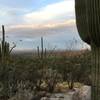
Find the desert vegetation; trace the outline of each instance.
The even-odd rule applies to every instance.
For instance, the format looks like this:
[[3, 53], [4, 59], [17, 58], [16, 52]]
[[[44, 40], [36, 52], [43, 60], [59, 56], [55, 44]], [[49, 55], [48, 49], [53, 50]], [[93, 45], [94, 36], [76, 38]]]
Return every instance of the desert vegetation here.
[[[91, 57], [91, 52], [88, 50], [72, 51], [74, 50], [57, 51], [53, 49], [48, 51], [43, 45], [43, 38], [41, 38], [41, 47], [37, 46], [37, 50], [38, 51], [34, 52], [34, 50], [30, 56], [25, 56], [25, 53], [12, 53], [12, 51], [16, 46], [17, 45], [13, 45], [10, 49], [10, 44], [6, 42], [5, 37], [5, 33], [4, 26], [2, 26], [2, 37], [1, 46], [0, 51], [1, 49], [0, 56], [0, 100], [7, 100], [15, 96], [19, 93], [23, 99], [23, 95], [25, 91], [27, 91], [26, 94], [27, 96], [30, 92], [31, 93], [33, 98], [32, 100], [40, 100], [40, 98], [48, 93], [53, 93], [62, 92], [70, 90], [74, 91], [74, 87], [78, 87], [83, 84], [91, 85], [91, 73], [90, 75], [91, 69], [91, 65], [90, 61]], [[19, 100], [17, 98], [13, 100]], [[31, 55], [34, 54], [35, 52], [35, 56]]]

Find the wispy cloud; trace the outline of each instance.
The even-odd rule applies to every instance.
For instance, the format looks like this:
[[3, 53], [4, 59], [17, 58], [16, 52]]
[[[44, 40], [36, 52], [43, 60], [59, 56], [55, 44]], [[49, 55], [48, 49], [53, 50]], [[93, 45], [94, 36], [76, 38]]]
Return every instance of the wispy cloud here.
[[66, 26], [66, 27], [75, 25], [75, 19], [69, 19], [71, 20], [67, 20], [63, 22], [55, 22], [57, 23], [53, 22], [51, 23], [37, 24], [24, 24], [16, 25], [12, 25], [8, 26], [8, 29], [17, 29], [20, 28], [18, 29], [26, 28], [39, 29], [41, 29], [46, 28], [44, 29], [50, 28], [54, 28], [59, 27]]
[[[73, 19], [74, 19], [74, 1], [72, 0], [64, 0], [57, 2], [55, 4], [55, 2], [51, 4], [48, 4], [43, 7], [38, 8], [34, 10], [33, 11], [31, 6], [29, 9], [27, 9], [24, 7], [25, 8], [21, 8], [10, 6], [9, 6], [10, 4], [7, 6], [6, 1], [5, 3], [6, 5], [2, 5], [0, 4], [1, 9], [0, 10], [0, 19], [4, 19], [2, 20], [0, 20], [0, 24], [11, 25], [18, 25], [25, 24], [23, 25], [27, 24], [25, 25], [30, 24], [42, 24], [47, 23], [45, 24], [56, 23], [61, 22], [61, 23], [68, 20]], [[2, 1], [3, 2], [2, 0], [0, 2]], [[45, 0], [44, 1], [45, 3]], [[16, 2], [17, 4], [17, 1]]]
[[0, 12], [0, 20], [1, 18], [0, 22], [0, 26], [1, 24], [8, 25], [14, 25], [15, 23], [15, 25], [24, 23], [23, 16], [23, 14], [28, 12], [28, 10], [23, 8], [24, 9], [19, 8], [15, 8], [7, 7], [3, 6], [5, 7], [1, 7]]
[[30, 25], [32, 24], [28, 25], [17, 25], [7, 26], [6, 28], [6, 32], [9, 34], [7, 35], [13, 36], [17, 37], [15, 36], [23, 37], [38, 37], [48, 35], [61, 34], [62, 32], [63, 31], [71, 29], [73, 29], [74, 26], [75, 28], [75, 20], [70, 20], [60, 23], [56, 23], [42, 24], [33, 25], [35, 24]]
[[72, 19], [70, 18], [74, 17], [74, 4], [73, 0], [62, 0], [64, 1], [60, 2], [48, 5], [44, 7], [39, 9], [40, 10], [35, 11], [25, 14], [24, 19], [26, 22], [31, 23], [41, 23], [55, 21], [53, 22], [58, 21], [56, 22], [61, 21], [63, 20], [64, 21], [68, 19]]
[[[76, 29], [75, 22], [74, 4], [74, 0], [32, 0], [28, 1], [22, 0], [15, 0], [11, 2], [12, 1], [6, 0], [0, 0], [0, 19], [0, 24], [5, 24], [6, 34], [8, 36], [6, 39], [11, 42], [14, 42], [19, 45], [17, 45], [17, 49], [23, 48], [27, 49], [28, 48], [33, 48], [33, 46], [36, 48], [40, 41], [40, 37], [43, 36], [46, 40], [46, 44], [47, 42], [54, 46], [56, 45], [57, 46], [60, 48], [65, 48], [65, 41], [73, 40], [73, 36], [74, 37], [80, 41], [81, 41]], [[35, 44], [32, 43], [34, 42]], [[44, 3], [46, 4], [43, 4]], [[20, 41], [21, 40], [23, 41]]]

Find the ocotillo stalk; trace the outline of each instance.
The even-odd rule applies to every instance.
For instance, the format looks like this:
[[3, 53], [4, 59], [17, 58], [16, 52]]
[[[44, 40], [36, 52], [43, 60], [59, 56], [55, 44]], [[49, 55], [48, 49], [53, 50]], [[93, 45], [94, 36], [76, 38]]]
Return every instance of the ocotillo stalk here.
[[[91, 99], [94, 100], [100, 100], [100, 0], [75, 0], [76, 17], [76, 22], [78, 30], [80, 35], [83, 40], [84, 41], [88, 43], [90, 43], [92, 51], [92, 63], [91, 61], [92, 65], [91, 71], [92, 73], [91, 72], [92, 80], [92, 92]], [[89, 42], [87, 40], [88, 38]]]

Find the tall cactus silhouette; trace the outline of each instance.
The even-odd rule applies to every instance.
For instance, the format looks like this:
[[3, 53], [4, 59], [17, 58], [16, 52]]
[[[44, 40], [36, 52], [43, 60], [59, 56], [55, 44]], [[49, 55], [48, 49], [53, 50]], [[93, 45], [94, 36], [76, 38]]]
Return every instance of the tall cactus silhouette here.
[[15, 49], [16, 45], [15, 45], [11, 48], [10, 49], [10, 44], [6, 41], [5, 36], [5, 29], [3, 24], [2, 27], [2, 37], [0, 45], [0, 58], [2, 62], [0, 68], [2, 73], [2, 77], [0, 77], [0, 84], [2, 84], [2, 90], [0, 90], [0, 96], [2, 96], [7, 97], [9, 94], [9, 86], [8, 81], [9, 83], [9, 77], [8, 79], [9, 75], [7, 74], [9, 69], [8, 68], [8, 63], [10, 56], [10, 54], [14, 47]]
[[6, 43], [5, 36], [5, 29], [3, 24], [2, 27], [2, 40], [0, 46], [0, 57], [2, 61], [3, 64], [6, 60], [7, 59], [9, 58], [10, 54], [12, 51], [16, 46], [15, 43], [12, 47], [11, 49], [10, 46], [10, 45], [7, 41]]
[[2, 25], [2, 42], [1, 47], [2, 45], [1, 50], [1, 52], [2, 56], [1, 54], [2, 60], [3, 63], [4, 61], [3, 62], [4, 58], [5, 53], [4, 55], [5, 42], [5, 32], [4, 25]]
[[44, 55], [44, 48], [43, 41], [43, 37], [41, 37], [41, 59], [43, 59]]
[[8, 44], [5, 40], [5, 32], [4, 25], [2, 25], [2, 36], [1, 49], [1, 57], [3, 64], [4, 62], [5, 61], [8, 56], [9, 58], [9, 50], [10, 52], [9, 42]]
[[76, 16], [76, 22], [78, 30], [79, 33], [82, 39], [82, 40], [91, 45], [92, 53], [92, 63], [91, 61], [92, 65], [91, 67], [92, 83], [92, 92], [91, 99], [94, 100], [100, 100], [100, 0], [75, 0], [75, 4]]

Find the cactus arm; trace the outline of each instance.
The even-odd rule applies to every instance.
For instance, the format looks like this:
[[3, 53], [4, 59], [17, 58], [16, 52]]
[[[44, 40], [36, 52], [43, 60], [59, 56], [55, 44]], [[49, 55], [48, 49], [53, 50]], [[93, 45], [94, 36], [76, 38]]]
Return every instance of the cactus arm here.
[[76, 11], [75, 9], [76, 13], [76, 23], [78, 30], [79, 34], [84, 42], [88, 43], [89, 45], [90, 43], [90, 38], [89, 33], [88, 26], [87, 22], [88, 24], [87, 17], [86, 12], [87, 14], [86, 5], [86, 0], [75, 0], [75, 7]]
[[5, 57], [5, 51], [4, 53], [5, 49], [5, 32], [4, 25], [2, 25], [2, 63], [3, 63], [5, 59], [4, 55]]
[[2, 34], [3, 42], [5, 42], [5, 32], [4, 25], [2, 25]]

